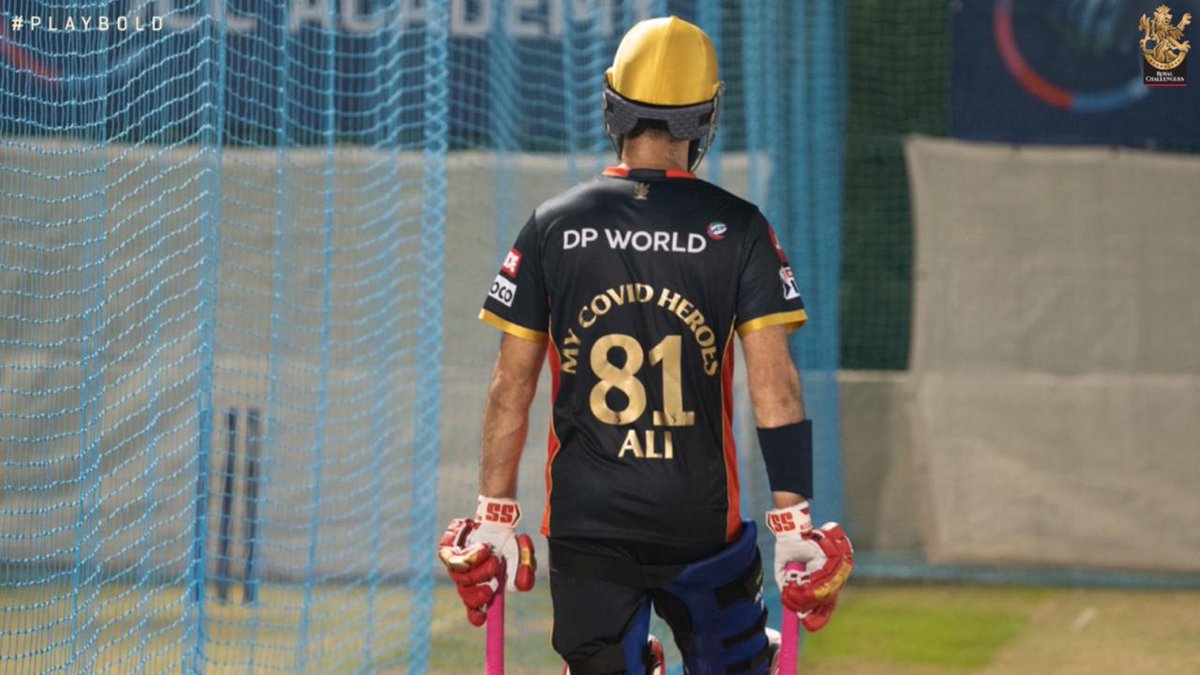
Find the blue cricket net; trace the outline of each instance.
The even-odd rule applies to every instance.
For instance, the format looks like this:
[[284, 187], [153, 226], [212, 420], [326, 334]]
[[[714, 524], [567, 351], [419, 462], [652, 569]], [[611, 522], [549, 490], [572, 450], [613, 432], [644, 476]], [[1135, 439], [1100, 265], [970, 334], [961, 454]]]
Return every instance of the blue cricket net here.
[[[837, 386], [838, 303], [844, 8], [832, 1], [592, 0], [411, 2], [407, 0], [82, 0], [72, 3], [14, 0], [0, 10], [0, 569], [0, 672], [355, 671], [463, 672], [477, 668], [479, 634], [466, 631], [450, 588], [435, 585], [434, 545], [444, 521], [474, 508], [479, 417], [497, 337], [474, 318], [500, 258], [533, 205], [612, 162], [599, 107], [601, 80], [622, 33], [637, 20], [670, 12], [701, 23], [716, 40], [726, 90], [719, 143], [705, 162], [706, 176], [761, 204], [791, 258], [812, 319], [794, 343], [818, 431], [819, 518], [840, 513]], [[535, 408], [521, 484], [530, 528], [540, 520], [546, 386]], [[537, 639], [518, 657], [536, 671], [553, 666], [544, 578], [515, 621]], [[749, 516], [766, 508], [766, 483], [755, 450], [748, 400], [739, 404], [744, 509]]]
[[424, 669], [430, 640], [432, 581], [428, 534], [433, 528], [439, 407], [447, 60], [445, 11], [432, 5], [427, 19], [348, 33], [346, 15], [291, 2], [105, 2], [7, 2], [0, 40], [0, 229], [0, 304], [0, 670], [7, 672], [144, 672], [219, 669], [345, 672], [395, 665]]

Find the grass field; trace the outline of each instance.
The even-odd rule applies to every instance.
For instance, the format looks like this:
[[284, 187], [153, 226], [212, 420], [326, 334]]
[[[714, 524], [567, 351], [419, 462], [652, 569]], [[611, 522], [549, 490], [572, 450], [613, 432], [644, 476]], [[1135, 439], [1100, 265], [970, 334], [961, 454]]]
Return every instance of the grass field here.
[[[858, 584], [847, 589], [833, 623], [825, 630], [806, 639], [802, 673], [859, 673], [869, 675], [943, 675], [964, 673], [1191, 674], [1200, 672], [1200, 592], [1143, 591], [971, 586]], [[210, 673], [291, 672], [298, 668], [315, 673], [369, 672], [406, 673], [407, 594], [400, 588], [381, 589], [374, 607], [374, 644], [367, 643], [360, 608], [365, 606], [366, 589], [317, 587], [310, 599], [308, 658], [296, 659], [297, 612], [305, 600], [301, 591], [276, 587], [263, 589], [263, 604], [255, 610], [233, 603], [206, 607], [209, 628], [205, 670]], [[185, 630], [183, 588], [164, 588], [149, 596], [139, 596], [128, 587], [110, 583], [92, 601], [99, 610], [83, 641], [103, 646], [93, 660], [85, 643], [73, 672], [178, 672], [194, 643]], [[60, 669], [72, 653], [68, 595], [56, 594], [63, 602], [38, 603], [28, 592], [0, 590], [0, 673], [37, 673]], [[533, 592], [509, 599], [507, 656], [510, 673], [559, 673], [562, 667], [550, 647], [550, 600], [543, 583]], [[431, 655], [433, 673], [452, 674], [482, 672], [484, 631], [467, 625], [452, 587], [437, 587]], [[677, 654], [667, 657], [679, 673]], [[33, 654], [16, 662], [13, 654]]]
[[[1200, 592], [1177, 592], [940, 585], [859, 585], [847, 589], [834, 621], [825, 630], [806, 639], [800, 672], [819, 674], [910, 675], [991, 674], [1191, 674], [1200, 673]], [[515, 673], [556, 673], [561, 667], [549, 649], [548, 594], [536, 593], [510, 599], [508, 670]], [[482, 631], [471, 631], [457, 611], [444, 611], [457, 600], [448, 588], [438, 598], [434, 669], [440, 673], [478, 672], [482, 659]]]

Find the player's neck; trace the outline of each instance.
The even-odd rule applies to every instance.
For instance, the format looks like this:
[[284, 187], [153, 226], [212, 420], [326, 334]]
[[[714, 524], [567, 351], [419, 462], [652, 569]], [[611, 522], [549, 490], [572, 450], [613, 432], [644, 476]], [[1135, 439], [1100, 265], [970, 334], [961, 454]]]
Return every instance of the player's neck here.
[[626, 140], [622, 147], [621, 168], [634, 169], [676, 170], [688, 171], [688, 142], [642, 136], [637, 138]]

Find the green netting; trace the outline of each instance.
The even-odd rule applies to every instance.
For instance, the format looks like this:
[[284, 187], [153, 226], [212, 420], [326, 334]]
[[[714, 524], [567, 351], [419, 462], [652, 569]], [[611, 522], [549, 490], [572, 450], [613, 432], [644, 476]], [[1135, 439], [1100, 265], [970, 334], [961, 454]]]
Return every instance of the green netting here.
[[907, 134], [946, 135], [949, 123], [950, 3], [940, 0], [911, 0], [905, 3], [880, 0], [852, 0], [849, 4], [848, 53], [850, 67], [847, 117], [845, 193], [841, 311], [841, 367], [849, 369], [903, 370], [907, 367], [910, 332], [912, 265], [911, 218], [902, 144]]

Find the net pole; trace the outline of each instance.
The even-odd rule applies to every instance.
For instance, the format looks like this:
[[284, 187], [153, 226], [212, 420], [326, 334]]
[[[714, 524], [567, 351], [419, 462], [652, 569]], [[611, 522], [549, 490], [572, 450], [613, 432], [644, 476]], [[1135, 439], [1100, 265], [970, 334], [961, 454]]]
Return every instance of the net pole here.
[[215, 365], [217, 306], [219, 292], [220, 250], [219, 228], [221, 208], [221, 171], [224, 116], [224, 27], [210, 14], [203, 17], [204, 40], [208, 47], [205, 61], [208, 71], [205, 81], [213, 99], [208, 107], [202, 133], [203, 151], [210, 154], [210, 159], [204, 168], [204, 182], [208, 203], [203, 210], [201, 237], [206, 247], [202, 276], [200, 342], [201, 356], [198, 403], [198, 417], [200, 421], [196, 510], [199, 514], [194, 549], [200, 555], [194, 560], [192, 600], [195, 606], [195, 642], [190, 671], [203, 672], [206, 666], [207, 617], [205, 613], [206, 550], [209, 476], [214, 418], [213, 394]]
[[515, 40], [508, 34], [504, 18], [512, 11], [511, 0], [496, 0], [493, 12], [493, 23], [487, 37], [489, 61], [489, 89], [491, 100], [488, 109], [488, 117], [493, 146], [493, 168], [495, 216], [494, 227], [497, 260], [502, 259], [511, 239], [507, 234], [518, 220], [516, 213], [517, 171], [512, 165], [511, 154], [519, 148], [516, 140], [517, 118], [520, 113], [517, 103], [517, 62]]
[[[390, 381], [387, 371], [383, 370], [371, 379], [371, 401], [368, 422], [371, 439], [367, 448], [370, 455], [370, 486], [366, 490], [371, 503], [378, 504], [386, 499], [384, 475], [387, 470], [384, 457], [387, 451], [385, 446], [388, 397], [387, 385]], [[361, 668], [365, 670], [373, 665], [376, 646], [376, 619], [380, 581], [380, 565], [384, 541], [382, 509], [373, 508], [368, 518], [367, 532], [371, 535], [369, 560], [364, 580], [366, 588]], [[389, 75], [392, 71], [375, 67], [371, 72], [369, 81], [376, 101], [372, 111], [372, 131], [369, 137], [369, 146], [374, 153], [382, 148], [389, 149], [386, 172], [389, 181], [396, 183], [402, 182], [396, 171], [398, 160], [394, 147], [388, 145], [389, 130], [385, 124], [386, 92], [391, 89]], [[389, 265], [384, 284], [388, 287], [389, 313], [397, 317], [400, 313], [400, 308], [392, 306], [397, 296], [396, 277], [399, 271], [393, 265]], [[382, 62], [386, 62], [387, 46], [382, 31], [377, 29], [369, 37], [373, 53]], [[384, 337], [374, 356], [377, 363], [388, 363], [387, 347], [394, 346]], [[394, 237], [400, 235], [393, 227], [390, 231]]]
[[[289, 236], [289, 224], [297, 221], [290, 212], [295, 208], [294, 201], [287, 198], [289, 134], [291, 98], [288, 83], [288, 74], [292, 67], [291, 39], [287, 30], [287, 0], [275, 0], [267, 14], [279, 17], [274, 24], [278, 56], [275, 60], [276, 95], [278, 103], [274, 137], [275, 149], [275, 207], [270, 221], [271, 233], [271, 266], [270, 349], [267, 358], [267, 384], [266, 429], [262, 443], [264, 452], [257, 461], [258, 479], [262, 486], [269, 485], [271, 469], [277, 459], [278, 442], [287, 415], [281, 414], [282, 368], [286, 335], [284, 294], [293, 282], [285, 255], [294, 246]], [[249, 644], [247, 656], [247, 671], [254, 672], [258, 658], [262, 600], [261, 593], [267, 567], [271, 501], [263, 498], [260, 491], [254, 514], [259, 524], [255, 529], [255, 545], [259, 562], [252, 581], [255, 597], [249, 629]]]
[[605, 151], [611, 146], [604, 127], [603, 109], [598, 100], [603, 90], [609, 59], [607, 33], [618, 33], [615, 12], [601, 2], [590, 3], [585, 42], [586, 47], [583, 86], [582, 109], [577, 112], [584, 125], [584, 139], [588, 162], [593, 175], [601, 173], [609, 161]]
[[[785, 46], [788, 66], [780, 84], [789, 94], [784, 102], [788, 122], [782, 151], [772, 162], [772, 193], [781, 192], [780, 199], [786, 209], [786, 217], [778, 226], [793, 272], [797, 275], [811, 319], [803, 331], [789, 340], [792, 355], [804, 379], [806, 416], [814, 420], [814, 433], [828, 424], [823, 407], [824, 381], [828, 373], [823, 371], [821, 329], [831, 318], [815, 300], [823, 279], [818, 276], [816, 266], [820, 253], [815, 246], [815, 221], [813, 211], [813, 166], [816, 162], [811, 137], [817, 126], [812, 123], [813, 105], [811, 85], [814, 70], [810, 30], [810, 18], [813, 0], [804, 0], [786, 11], [791, 38]], [[824, 488], [824, 471], [819, 460], [814, 460], [814, 490], [810, 497], [815, 512], [818, 504], [825, 505], [828, 495]], [[788, 186], [786, 190], [775, 189], [776, 180]]]
[[[81, 372], [79, 411], [79, 464], [75, 487], [77, 491], [76, 520], [74, 540], [71, 600], [70, 657], [68, 668], [85, 669], [78, 664], [92, 640], [81, 639], [91, 625], [89, 601], [84, 595], [92, 572], [89, 519], [96, 507], [89, 501], [100, 488], [99, 445], [92, 440], [100, 435], [99, 402], [103, 401], [103, 384], [98, 377], [102, 367], [100, 344], [102, 340], [101, 327], [103, 317], [104, 253], [107, 248], [107, 232], [103, 221], [107, 205], [101, 205], [87, 221], [87, 226], [95, 226], [95, 236], [86, 225], [83, 230], [91, 244], [84, 248], [81, 281], [94, 292], [85, 296], [80, 308], [80, 351], [79, 364]], [[81, 84], [82, 101], [68, 103], [64, 111], [65, 121], [73, 128], [84, 128], [97, 119], [103, 120], [103, 111], [78, 123], [77, 116], [86, 112], [84, 100], [103, 101], [107, 93], [98, 78], [86, 78]], [[98, 51], [107, 56], [107, 51], [88, 43], [85, 37], [85, 48], [80, 52], [89, 55]], [[102, 184], [92, 195], [104, 195]], [[82, 65], [82, 55], [74, 65]]]
[[588, 57], [595, 39], [594, 31], [599, 13], [599, 3], [588, 3], [586, 17], [579, 21], [573, 6], [568, 7], [564, 19], [564, 36], [562, 44], [562, 70], [565, 75], [564, 117], [567, 155], [567, 183], [573, 185], [580, 181], [579, 152], [586, 147], [587, 132], [582, 130], [584, 124], [580, 118], [583, 102], [589, 99], [592, 62]]
[[763, 58], [763, 39], [761, 27], [762, 17], [759, 6], [753, 3], [740, 3], [742, 30], [742, 80], [745, 90], [742, 94], [743, 111], [746, 129], [746, 152], [748, 164], [750, 201], [762, 206], [765, 193], [759, 156], [765, 146], [762, 116], [765, 106], [763, 95], [764, 88], [761, 84]]
[[[812, 264], [819, 255], [814, 247], [813, 197], [811, 190], [813, 183], [812, 171], [814, 160], [811, 136], [816, 127], [811, 121], [814, 114], [811, 97], [811, 85], [814, 67], [810, 55], [810, 17], [812, 0], [805, 0], [788, 9], [791, 39], [787, 45], [788, 68], [780, 84], [790, 95], [785, 103], [788, 123], [781, 131], [786, 139], [781, 152], [772, 163], [773, 171], [791, 189], [783, 190], [779, 200], [785, 209], [780, 215], [785, 219], [776, 226], [793, 263], [807, 283], [802, 284], [809, 310], [813, 312], [811, 296], [819, 282]], [[802, 370], [814, 367], [818, 361], [810, 356], [811, 348], [794, 354]], [[812, 338], [811, 324], [805, 337]]]
[[[382, 103], [390, 112], [380, 116], [379, 142], [388, 153], [390, 179], [395, 185], [407, 180], [401, 174], [403, 143], [396, 117], [400, 108], [393, 99], [403, 90], [404, 74], [400, 65], [403, 59], [401, 31], [381, 29], [377, 36], [382, 66], [377, 72], [383, 73], [379, 86], [380, 92], [392, 92], [382, 98]], [[372, 502], [379, 505], [387, 501], [393, 471], [402, 471], [395, 460], [400, 456], [395, 445], [397, 438], [393, 391], [397, 387], [390, 369], [375, 379], [375, 398], [378, 408], [372, 415]], [[390, 633], [387, 623], [378, 619], [382, 582], [388, 573], [382, 568], [385, 562], [383, 529], [390, 524], [384, 509], [373, 509], [369, 531], [373, 534], [371, 567], [369, 573], [369, 585], [363, 669], [375, 668], [374, 658], [380, 646], [385, 653], [389, 645], [377, 632]], [[386, 283], [389, 288], [387, 314], [400, 317], [404, 311], [400, 280], [403, 275], [403, 263], [395, 255], [389, 258]], [[384, 341], [379, 361], [384, 364], [403, 348], [398, 331], [390, 331]], [[403, 237], [406, 224], [398, 221], [393, 214], [390, 231], [395, 238]]]
[[[104, 186], [93, 192], [101, 201], [88, 221], [89, 227], [83, 229], [91, 244], [86, 246], [82, 266], [85, 271], [81, 276], [86, 288], [94, 289], [84, 300], [80, 313], [81, 339], [80, 367], [82, 374], [80, 394], [79, 471], [77, 475], [78, 499], [72, 577], [71, 659], [69, 668], [87, 671], [88, 664], [78, 665], [80, 661], [96, 655], [96, 637], [91, 635], [94, 625], [94, 611], [91, 606], [99, 591], [98, 568], [95, 556], [93, 538], [98, 531], [93, 519], [97, 516], [100, 508], [102, 484], [102, 406], [104, 398], [103, 324], [105, 311], [104, 290], [107, 280], [104, 261], [108, 243], [105, 219], [107, 208]], [[69, 121], [86, 110], [79, 109], [87, 103], [75, 103], [68, 106]], [[106, 93], [102, 84], [99, 92], [87, 92], [96, 97], [93, 101], [103, 101]], [[103, 170], [96, 172], [103, 182]], [[102, 78], [88, 78], [89, 83]], [[102, 109], [96, 119], [103, 119]]]
[[325, 146], [323, 235], [320, 324], [321, 329], [317, 394], [317, 415], [314, 433], [315, 439], [312, 462], [312, 498], [306, 563], [304, 577], [304, 594], [298, 631], [295, 667], [299, 673], [308, 669], [309, 645], [314, 587], [321, 522], [322, 479], [324, 471], [326, 437], [329, 418], [329, 404], [332, 296], [333, 292], [334, 203], [335, 187], [334, 183], [337, 97], [337, 16], [334, 4], [330, 2], [327, 6], [327, 26], [324, 30], [324, 75], [326, 82], [322, 114], [324, 125], [322, 134]]
[[561, 69], [564, 74], [564, 98], [563, 102], [565, 146], [567, 157], [567, 182], [572, 185], [578, 181], [578, 169], [576, 161], [576, 149], [578, 145], [578, 125], [574, 117], [578, 107], [577, 83], [579, 74], [576, 70], [575, 59], [577, 24], [572, 6], [568, 7], [564, 19], [564, 28], [561, 49]]
[[428, 669], [433, 611], [434, 563], [428, 534], [436, 531], [436, 498], [441, 415], [442, 331], [446, 210], [446, 158], [449, 125], [448, 18], [446, 3], [430, 3], [426, 27], [424, 88], [426, 92], [423, 161], [424, 170], [421, 227], [422, 269], [420, 287], [420, 312], [424, 325], [419, 337], [418, 352], [425, 363], [417, 382], [414, 477], [412, 481], [412, 533], [410, 537], [410, 588], [412, 595], [409, 630], [409, 673], [424, 673]]
[[[99, 614], [104, 604], [105, 564], [104, 510], [106, 469], [103, 463], [108, 444], [115, 435], [106, 425], [106, 415], [109, 410], [106, 400], [112, 386], [109, 356], [107, 352], [107, 337], [114, 307], [109, 305], [107, 293], [112, 276], [107, 263], [111, 243], [108, 229], [111, 203], [106, 176], [107, 157], [104, 148], [108, 134], [107, 123], [109, 88], [105, 78], [96, 77], [95, 82], [96, 102], [79, 109], [86, 116], [81, 120], [88, 129], [96, 164], [90, 172], [98, 183], [99, 207], [91, 222], [100, 230], [90, 261], [96, 271], [95, 278], [101, 291], [88, 309], [94, 317], [89, 324], [89, 339], [96, 348], [92, 360], [89, 408], [92, 414], [85, 435], [87, 439], [89, 460], [88, 493], [85, 497], [85, 549], [83, 555], [84, 580], [81, 585], [88, 595], [84, 603], [86, 615], [81, 636], [87, 637], [83, 647], [83, 671], [94, 671], [102, 646], [102, 631]], [[89, 43], [85, 53], [100, 54], [107, 73], [112, 56], [105, 40], [100, 38]]]
[[800, 115], [810, 123], [807, 187], [804, 194], [810, 195], [811, 253], [809, 260], [815, 273], [811, 296], [818, 315], [824, 318], [814, 326], [814, 369], [822, 376], [813, 383], [820, 387], [813, 399], [817, 406], [813, 417], [821, 421], [815, 428], [816, 490], [820, 496], [814, 503], [814, 512], [822, 520], [841, 521], [844, 515], [843, 472], [841, 454], [837, 373], [840, 357], [840, 318], [841, 232], [844, 147], [843, 98], [845, 94], [842, 51], [845, 23], [838, 18], [846, 9], [837, 0], [814, 0], [811, 12], [797, 12], [797, 21], [807, 22], [806, 39], [801, 40], [810, 51], [807, 82], [794, 84], [796, 89], [811, 89], [807, 99], [809, 114]]
[[[789, 186], [785, 180], [791, 159], [787, 154], [787, 133], [790, 129], [785, 129], [786, 101], [781, 90], [784, 86], [781, 69], [789, 51], [781, 43], [780, 31], [776, 29], [786, 19], [782, 0], [767, 0], [762, 7], [761, 39], [765, 47], [760, 84], [763, 91], [762, 110], [763, 117], [762, 138], [762, 148], [767, 170], [765, 199], [756, 202], [763, 208], [768, 219], [775, 219], [783, 245], [788, 249], [790, 232], [794, 224], [787, 220], [791, 215], [786, 210], [788, 206], [786, 191]], [[802, 39], [796, 35], [791, 42], [796, 43]]]

